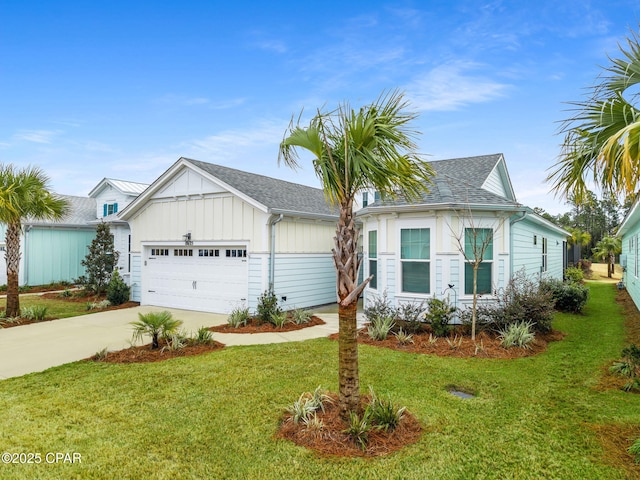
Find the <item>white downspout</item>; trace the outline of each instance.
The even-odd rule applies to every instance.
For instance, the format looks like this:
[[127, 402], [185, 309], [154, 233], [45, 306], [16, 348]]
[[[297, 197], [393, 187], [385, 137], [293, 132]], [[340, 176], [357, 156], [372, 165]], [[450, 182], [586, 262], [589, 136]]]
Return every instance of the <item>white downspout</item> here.
[[275, 270], [275, 248], [276, 230], [275, 225], [283, 220], [284, 214], [280, 214], [278, 215], [272, 215], [269, 220], [269, 225], [271, 241], [270, 246], [270, 257], [269, 280], [269, 289], [272, 290], [274, 286]]

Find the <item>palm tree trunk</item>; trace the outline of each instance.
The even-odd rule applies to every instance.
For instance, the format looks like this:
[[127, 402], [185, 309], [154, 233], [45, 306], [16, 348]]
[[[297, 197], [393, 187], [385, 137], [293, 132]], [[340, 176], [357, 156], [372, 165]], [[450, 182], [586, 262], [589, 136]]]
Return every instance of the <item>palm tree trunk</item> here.
[[6, 243], [6, 254], [5, 254], [7, 273], [7, 286], [6, 309], [6, 316], [10, 318], [20, 316], [19, 287], [19, 274], [20, 252], [20, 231], [21, 233], [20, 223], [8, 223], [5, 237]]
[[346, 307], [339, 304], [339, 404], [342, 418], [349, 418], [349, 412], [353, 412], [357, 411], [360, 402], [359, 393], [359, 377], [356, 315], [357, 311], [357, 300]]

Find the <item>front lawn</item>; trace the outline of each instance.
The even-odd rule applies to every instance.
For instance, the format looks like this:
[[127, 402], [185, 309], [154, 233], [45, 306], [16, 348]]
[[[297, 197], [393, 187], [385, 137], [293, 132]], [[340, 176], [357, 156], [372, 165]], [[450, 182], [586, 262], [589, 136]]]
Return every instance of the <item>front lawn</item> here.
[[[446, 358], [360, 346], [361, 387], [364, 394], [371, 384], [379, 395], [390, 394], [395, 402], [405, 406], [422, 422], [424, 433], [418, 442], [395, 454], [374, 459], [323, 457], [274, 436], [285, 406], [319, 385], [337, 392], [337, 342], [327, 339], [269, 345], [227, 348], [197, 357], [182, 358], [159, 363], [122, 365], [91, 362], [80, 362], [0, 382], [0, 442], [3, 452], [42, 453], [42, 464], [0, 464], [1, 478], [99, 478], [166, 479], [185, 478], [306, 479], [397, 478], [401, 479], [500, 478], [594, 478], [621, 479], [640, 474], [632, 459], [602, 447], [611, 443], [607, 432], [630, 432], [640, 437], [640, 395], [604, 389], [598, 384], [606, 365], [618, 358], [625, 343], [622, 314], [615, 300], [615, 285], [590, 283], [592, 297], [583, 315], [558, 314], [554, 326], [568, 335], [537, 356], [512, 360]], [[47, 452], [80, 453], [81, 463], [46, 464]], [[465, 400], [448, 393], [450, 385], [476, 394], [476, 398]]]

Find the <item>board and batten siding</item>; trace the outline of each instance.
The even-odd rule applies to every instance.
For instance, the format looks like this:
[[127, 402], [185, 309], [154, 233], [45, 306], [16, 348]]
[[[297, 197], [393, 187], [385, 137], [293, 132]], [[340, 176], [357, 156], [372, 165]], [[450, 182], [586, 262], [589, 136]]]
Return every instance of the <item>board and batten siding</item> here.
[[104, 215], [104, 204], [110, 204], [117, 203], [118, 207], [118, 212], [122, 211], [132, 200], [134, 197], [130, 195], [124, 194], [119, 190], [107, 184], [101, 189], [99, 194], [95, 197], [96, 201], [96, 217], [101, 219]]
[[67, 281], [71, 282], [84, 274], [86, 270], [81, 264], [88, 252], [88, 248], [96, 234], [95, 229], [54, 229], [33, 227], [26, 234], [27, 263], [24, 278], [24, 282], [29, 285], [43, 285], [60, 281]]
[[131, 253], [131, 269], [130, 292], [131, 300], [139, 302], [141, 301], [141, 277], [142, 255], [139, 253]]
[[334, 246], [334, 239], [336, 228], [336, 222], [315, 222], [305, 221], [284, 217], [283, 220], [275, 225], [276, 231], [276, 247], [275, 249], [277, 253], [329, 253]]
[[255, 251], [267, 251], [266, 226], [269, 215], [261, 212], [239, 198], [228, 194], [216, 195], [203, 198], [154, 199], [130, 220], [132, 235], [132, 250], [141, 251], [141, 242], [158, 241], [183, 241], [183, 235], [190, 232], [193, 241], [248, 241]]
[[[526, 218], [512, 225], [512, 264], [513, 274], [524, 269], [527, 276], [543, 274], [550, 278], [562, 279], [564, 267], [563, 262], [564, 257], [563, 252], [566, 237]], [[542, 272], [543, 260], [543, 253], [542, 248], [543, 238], [547, 238], [547, 272]]]

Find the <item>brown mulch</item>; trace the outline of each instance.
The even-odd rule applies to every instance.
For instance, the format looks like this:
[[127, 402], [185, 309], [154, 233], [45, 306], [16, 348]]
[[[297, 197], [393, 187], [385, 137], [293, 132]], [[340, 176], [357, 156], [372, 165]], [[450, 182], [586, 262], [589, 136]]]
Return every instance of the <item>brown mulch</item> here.
[[[389, 454], [417, 441], [422, 433], [422, 427], [416, 418], [409, 412], [405, 412], [398, 426], [394, 429], [387, 432], [383, 430], [371, 429], [368, 435], [367, 445], [365, 451], [349, 435], [343, 432], [349, 425], [340, 417], [337, 398], [335, 394], [331, 395], [332, 403], [327, 404], [324, 412], [318, 411], [316, 415], [323, 422], [320, 430], [306, 427], [302, 421], [295, 425], [288, 414], [284, 417], [276, 437], [286, 439], [324, 455], [347, 457], [375, 457]], [[369, 396], [363, 396], [362, 400], [368, 402]]]
[[[412, 353], [427, 354], [440, 356], [465, 358], [470, 357], [507, 359], [526, 357], [538, 354], [546, 350], [549, 343], [563, 339], [566, 334], [556, 331], [545, 334], [537, 334], [533, 343], [527, 348], [514, 347], [508, 349], [501, 346], [497, 334], [486, 332], [477, 333], [475, 343], [468, 334], [454, 333], [449, 338], [439, 338], [433, 343], [429, 341], [429, 334], [424, 332], [413, 334], [413, 343], [400, 344], [394, 335], [390, 334], [386, 340], [371, 340], [366, 328], [358, 330], [358, 343]], [[337, 340], [339, 334], [333, 334], [329, 338]], [[453, 345], [449, 345], [448, 339]]]
[[256, 333], [285, 332], [299, 330], [309, 327], [326, 324], [320, 317], [313, 316], [309, 322], [304, 324], [296, 324], [292, 322], [288, 322], [281, 327], [277, 327], [270, 323], [261, 322], [261, 321], [255, 318], [250, 319], [245, 326], [241, 326], [237, 328], [227, 324], [211, 327], [209, 330], [220, 333], [246, 333], [251, 334]]
[[95, 355], [88, 360], [112, 363], [144, 363], [157, 362], [179, 357], [195, 356], [224, 348], [224, 344], [213, 341], [208, 344], [187, 345], [180, 349], [172, 350], [166, 347], [166, 343], [161, 342], [159, 349], [151, 349], [151, 344], [140, 346], [133, 346], [123, 350], [108, 352], [106, 356], [101, 358]]
[[603, 448], [603, 458], [605, 463], [615, 468], [622, 469], [626, 472], [628, 478], [640, 478], [640, 464], [636, 464], [634, 456], [629, 453], [628, 449], [640, 436], [640, 426], [616, 424], [607, 424], [603, 425], [588, 425], [594, 431], [599, 441]]

